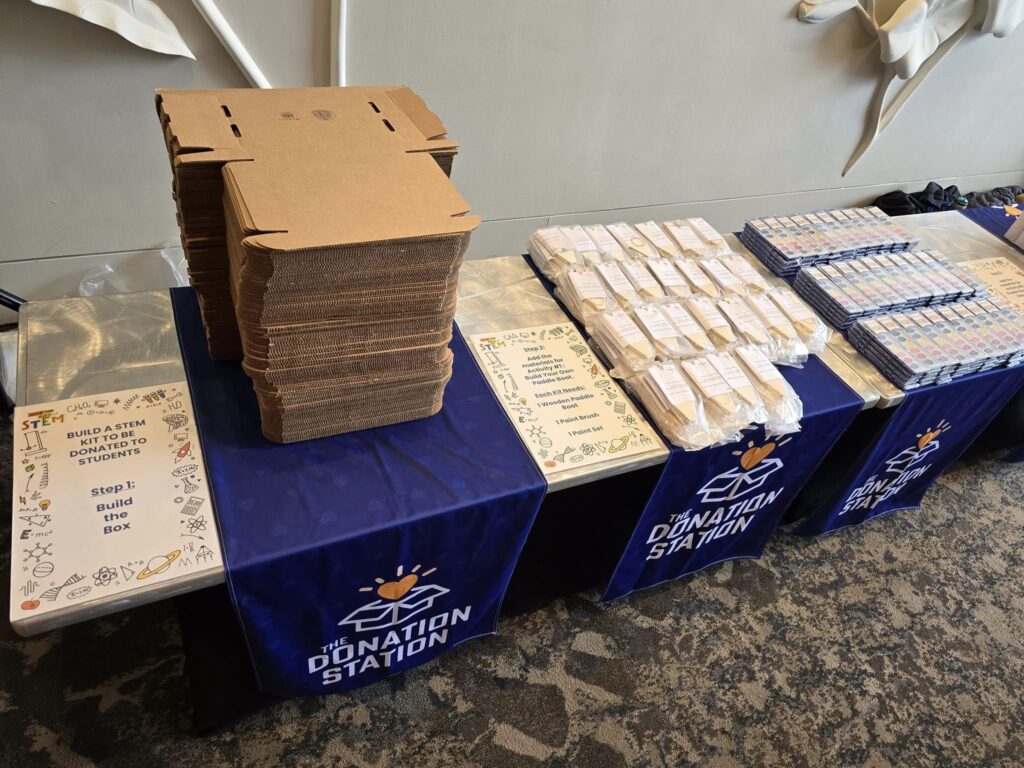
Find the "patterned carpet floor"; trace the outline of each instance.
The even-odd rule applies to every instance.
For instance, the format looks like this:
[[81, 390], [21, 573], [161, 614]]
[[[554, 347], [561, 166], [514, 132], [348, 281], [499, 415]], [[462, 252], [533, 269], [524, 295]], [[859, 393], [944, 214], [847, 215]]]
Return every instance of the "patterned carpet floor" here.
[[[193, 735], [178, 623], [171, 603], [153, 605], [30, 639], [16, 637], [5, 620], [0, 628], [0, 765], [5, 766], [318, 766], [569, 766], [605, 768], [620, 766], [852, 766], [906, 768], [913, 766], [1016, 766], [1024, 763], [1024, 467], [990, 457], [961, 461], [929, 494], [921, 511], [899, 513], [811, 542], [777, 534], [761, 560], [733, 563], [603, 606], [592, 593], [569, 597], [501, 622], [499, 636], [471, 642], [425, 667], [351, 694], [292, 701], [265, 710], [211, 737]], [[0, 442], [4, 509], [10, 509], [10, 430], [4, 418]], [[0, 566], [5, 615], [9, 589], [9, 548], [4, 545]]]

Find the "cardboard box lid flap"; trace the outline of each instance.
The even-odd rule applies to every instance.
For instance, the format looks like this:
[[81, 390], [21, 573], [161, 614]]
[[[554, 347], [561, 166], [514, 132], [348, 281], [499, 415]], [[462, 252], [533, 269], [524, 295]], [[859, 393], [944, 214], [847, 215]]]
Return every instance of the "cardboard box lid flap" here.
[[446, 129], [439, 117], [428, 108], [423, 99], [406, 86], [387, 90], [388, 96], [421, 131], [425, 139], [431, 140], [444, 139], [447, 133]]
[[186, 92], [163, 92], [157, 91], [157, 106], [169, 120], [172, 133], [183, 150], [201, 151], [222, 149], [232, 150], [231, 159], [240, 159], [248, 156], [232, 131], [230, 119], [224, 114], [220, 101], [208, 92], [193, 94]]
[[228, 197], [245, 231], [251, 233], [247, 243], [270, 250], [292, 250], [465, 233], [479, 226], [479, 217], [467, 215], [469, 206], [431, 156], [425, 153], [357, 154], [340, 153], [321, 156], [315, 166], [294, 165], [278, 157], [224, 165], [223, 174]]
[[[170, 110], [172, 134], [180, 128], [193, 137], [202, 136], [202, 128], [191, 123], [208, 123], [215, 133], [226, 125], [236, 148], [219, 150], [225, 156], [242, 150], [252, 159], [226, 163], [222, 170], [228, 200], [251, 244], [271, 250], [293, 250], [466, 233], [478, 226], [480, 218], [466, 215], [470, 208], [432, 154], [437, 151], [453, 152], [458, 145], [446, 139], [428, 139], [424, 135], [444, 128], [416, 95], [404, 88], [376, 87], [162, 92], [165, 109]], [[180, 107], [184, 101], [194, 102], [191, 110]], [[406, 105], [423, 125], [413, 122]], [[204, 157], [198, 153], [180, 158]], [[391, 100], [395, 92], [401, 104]], [[177, 125], [179, 113], [185, 118]]]

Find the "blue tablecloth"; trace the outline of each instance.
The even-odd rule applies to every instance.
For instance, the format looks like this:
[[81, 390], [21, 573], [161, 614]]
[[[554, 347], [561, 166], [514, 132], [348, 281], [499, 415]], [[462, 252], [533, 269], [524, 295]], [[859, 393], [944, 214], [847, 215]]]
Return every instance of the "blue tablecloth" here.
[[1024, 249], [1009, 241], [1004, 238], [1006, 232], [1017, 218], [1007, 214], [1003, 207], [998, 207], [986, 207], [962, 209], [960, 213], [978, 225], [1001, 239], [1024, 254]]
[[318, 694], [354, 688], [423, 663], [468, 639], [493, 632], [504, 593], [547, 486], [485, 381], [457, 328], [453, 339], [454, 373], [445, 393], [444, 410], [429, 419], [291, 445], [270, 444], [260, 433], [258, 408], [250, 381], [237, 364], [211, 362], [195, 296], [191, 289], [172, 289], [172, 301], [221, 536], [228, 583], [261, 688], [280, 695]]
[[781, 437], [768, 436], [762, 427], [751, 431], [739, 442], [692, 452], [673, 447], [660, 479], [604, 593], [604, 599], [614, 599], [728, 560], [759, 557], [793, 499], [863, 406], [863, 400], [816, 357], [811, 357], [803, 368], [781, 368], [782, 373], [802, 399], [805, 408], [800, 432]]
[[861, 523], [886, 512], [917, 507], [928, 488], [970, 445], [1024, 383], [1023, 366], [1011, 369], [997, 369], [960, 378], [947, 383], [911, 391], [897, 407], [842, 475], [835, 477], [835, 492], [818, 500], [795, 530], [798, 535], [816, 535]]

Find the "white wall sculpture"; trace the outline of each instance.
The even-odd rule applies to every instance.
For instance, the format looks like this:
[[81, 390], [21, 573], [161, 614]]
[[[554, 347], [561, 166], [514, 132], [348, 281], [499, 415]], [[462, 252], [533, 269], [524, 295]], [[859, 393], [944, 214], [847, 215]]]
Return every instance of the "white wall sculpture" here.
[[846, 12], [855, 12], [870, 36], [877, 39], [883, 68], [869, 110], [864, 134], [843, 171], [843, 177], [848, 173], [895, 117], [927, 76], [961, 39], [974, 30], [1000, 38], [1010, 35], [1024, 20], [1024, 0], [900, 0], [887, 20], [881, 21], [881, 0], [803, 0], [798, 6], [798, 19], [811, 23], [829, 21]]
[[176, 26], [152, 0], [30, 0], [35, 4], [66, 12], [89, 22], [113, 31], [135, 45], [159, 53], [186, 57], [195, 60], [194, 56], [182, 38]]

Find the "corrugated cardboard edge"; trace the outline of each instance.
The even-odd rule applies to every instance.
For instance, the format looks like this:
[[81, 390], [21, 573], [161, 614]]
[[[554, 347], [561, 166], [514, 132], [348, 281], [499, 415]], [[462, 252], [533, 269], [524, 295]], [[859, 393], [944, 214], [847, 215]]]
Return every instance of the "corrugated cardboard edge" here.
[[425, 139], [433, 141], [447, 139], [447, 130], [438, 116], [428, 108], [423, 99], [416, 94], [407, 86], [385, 89], [388, 96], [410, 119], [419, 129]]

